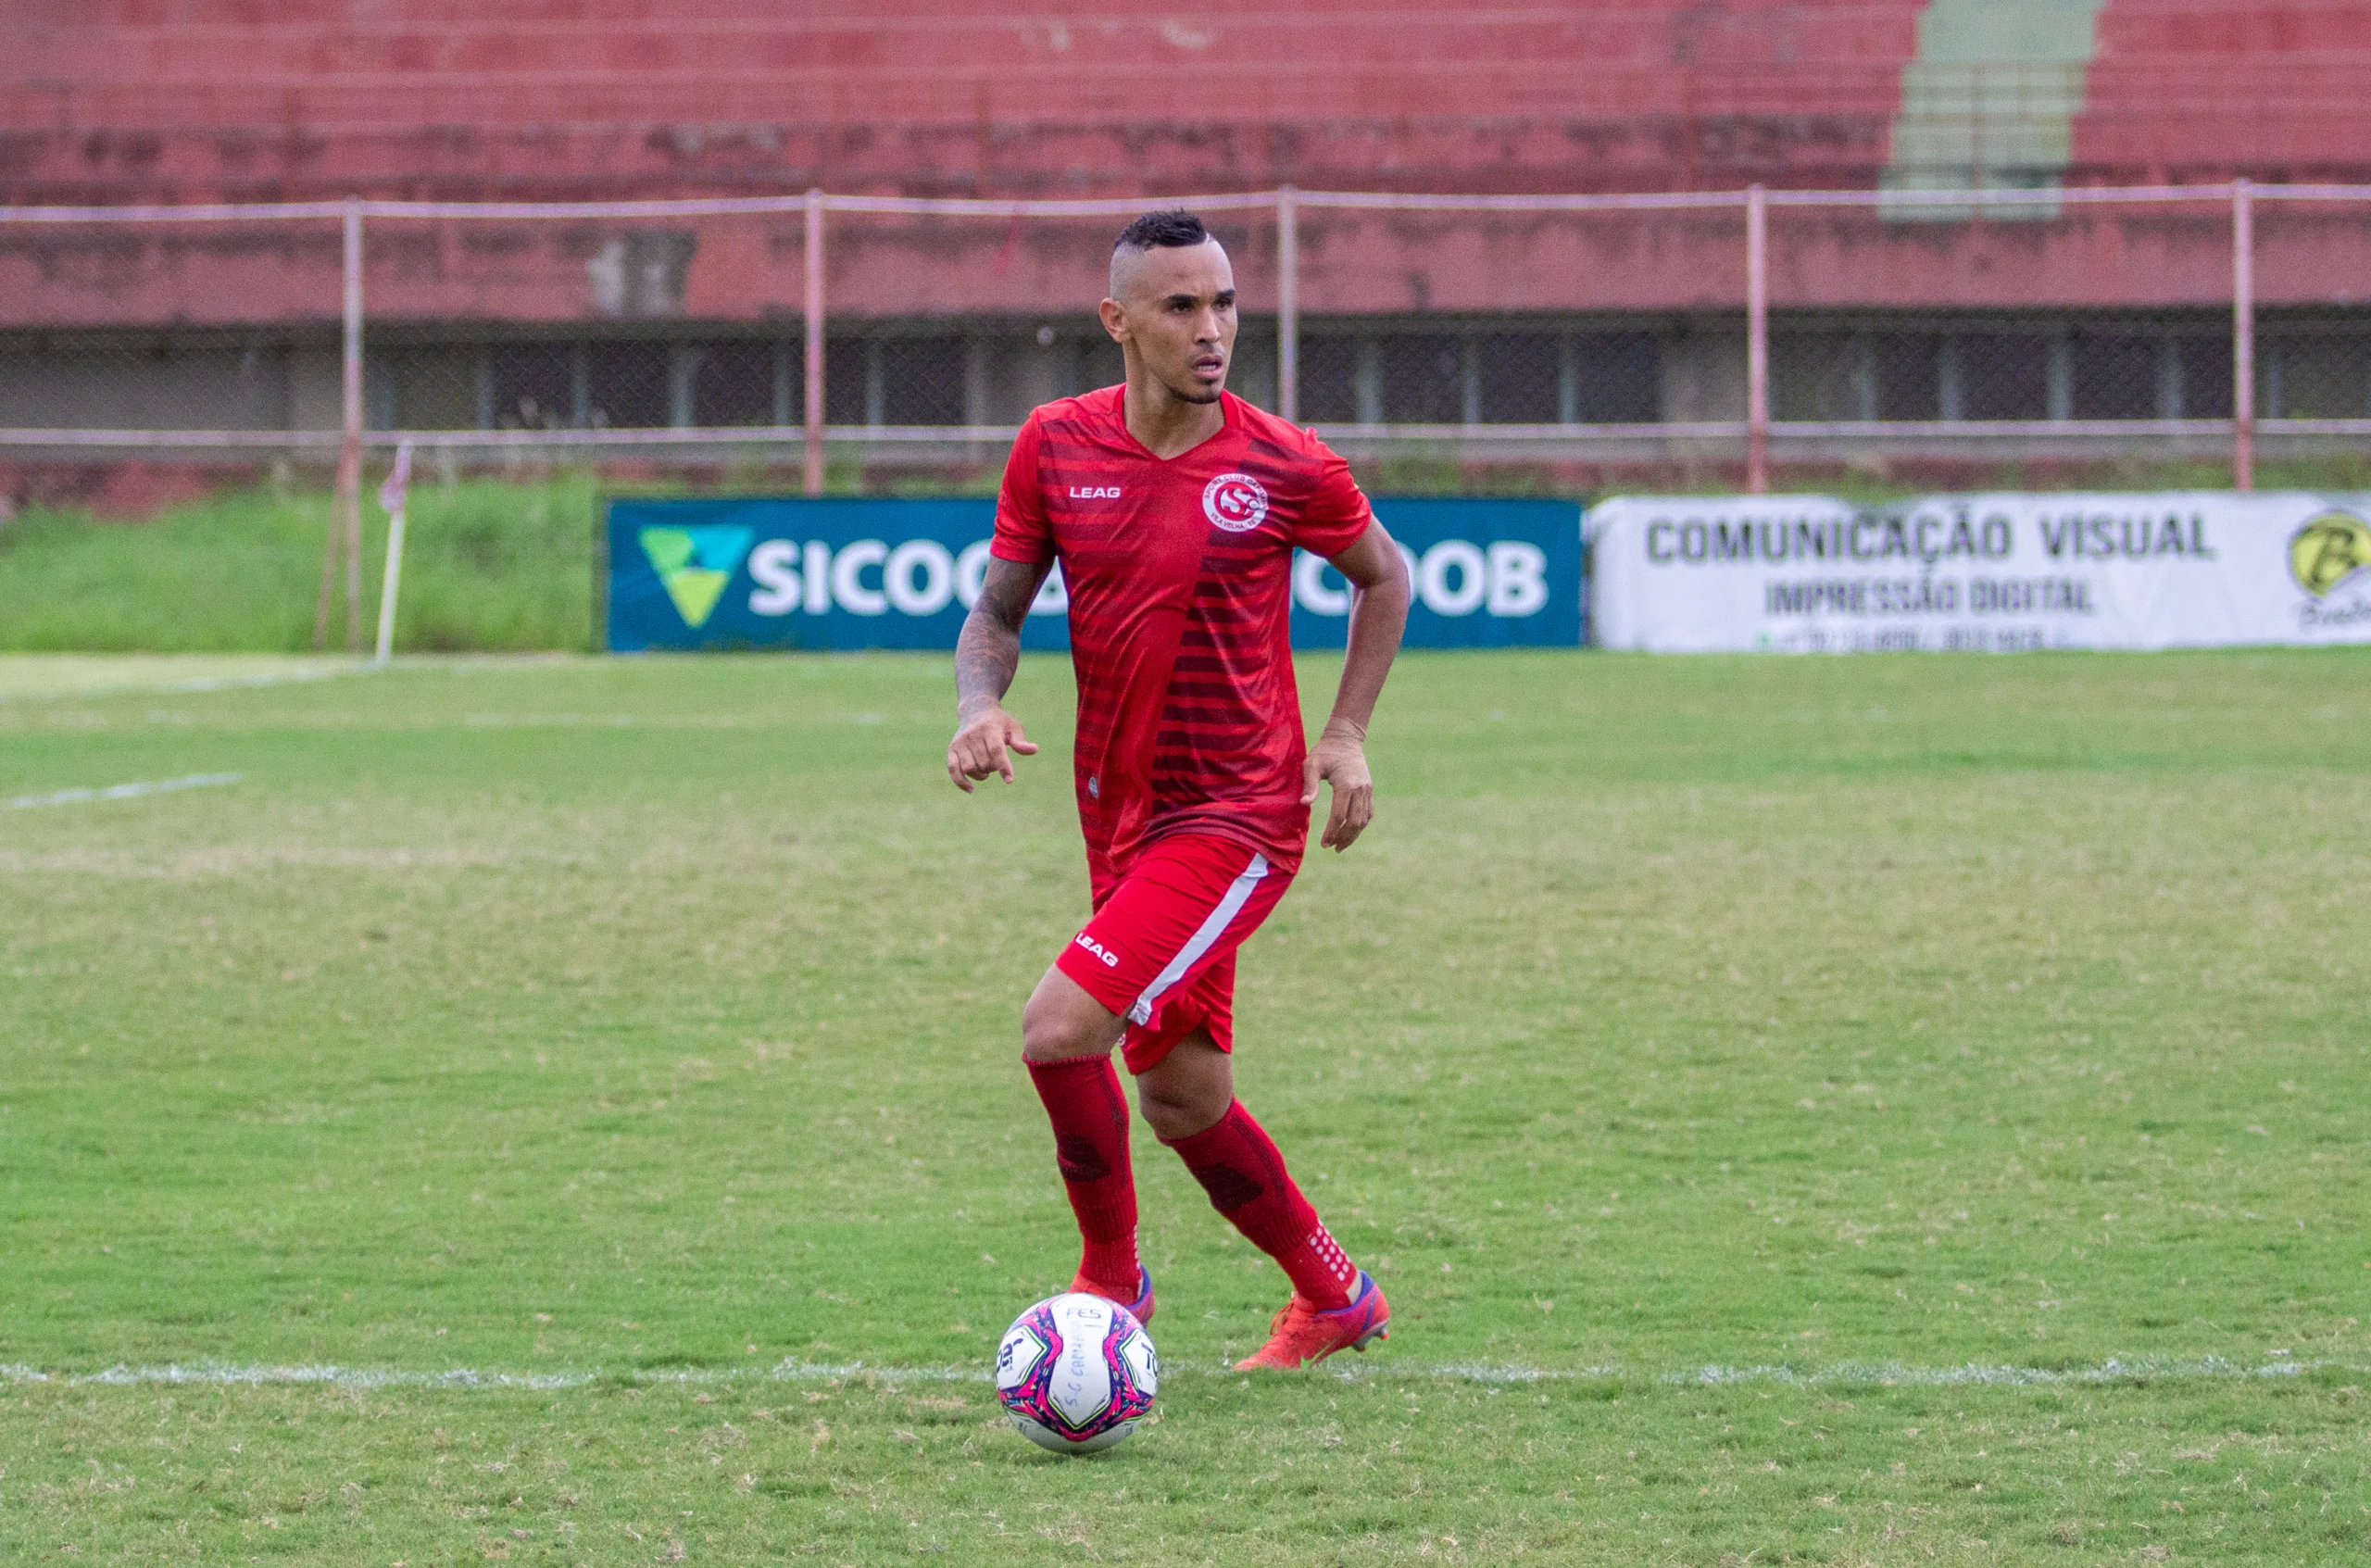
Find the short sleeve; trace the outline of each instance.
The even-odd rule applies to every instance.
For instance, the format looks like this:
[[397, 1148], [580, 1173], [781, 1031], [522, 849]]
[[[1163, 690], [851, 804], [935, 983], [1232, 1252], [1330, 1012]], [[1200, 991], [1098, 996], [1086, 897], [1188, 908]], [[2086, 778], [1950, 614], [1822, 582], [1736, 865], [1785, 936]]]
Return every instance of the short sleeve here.
[[1040, 473], [1041, 427], [1034, 414], [1018, 433], [1008, 459], [996, 510], [990, 553], [998, 558], [1033, 565], [1048, 562], [1056, 558], [1055, 542], [1044, 501]]
[[1291, 544], [1328, 559], [1347, 550], [1364, 535], [1374, 517], [1367, 498], [1351, 476], [1347, 461], [1321, 444], [1316, 448], [1319, 469], [1317, 480], [1288, 531]]

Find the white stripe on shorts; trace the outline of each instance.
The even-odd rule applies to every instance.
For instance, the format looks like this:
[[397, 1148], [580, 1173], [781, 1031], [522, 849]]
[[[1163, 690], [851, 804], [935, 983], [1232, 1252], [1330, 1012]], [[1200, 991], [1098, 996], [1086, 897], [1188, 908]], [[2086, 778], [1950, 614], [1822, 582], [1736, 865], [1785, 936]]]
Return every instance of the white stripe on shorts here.
[[1270, 869], [1264, 856], [1254, 852], [1247, 867], [1196, 932], [1134, 1004], [1126, 1016], [1138, 1026], [1148, 1023], [1153, 1007], [1166, 991], [1173, 987], [1222, 936], [1234, 918], [1240, 912]]

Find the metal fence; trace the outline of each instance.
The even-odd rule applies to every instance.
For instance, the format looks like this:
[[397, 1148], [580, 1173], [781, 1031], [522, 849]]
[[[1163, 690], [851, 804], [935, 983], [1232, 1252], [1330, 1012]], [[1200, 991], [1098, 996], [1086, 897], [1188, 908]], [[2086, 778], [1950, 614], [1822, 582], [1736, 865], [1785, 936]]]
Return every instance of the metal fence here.
[[[1711, 466], [1760, 491], [1776, 465], [2191, 457], [2220, 462], [2246, 488], [2258, 453], [2360, 447], [2371, 416], [2371, 188], [2237, 183], [2144, 189], [1688, 193], [1549, 197], [1273, 192], [1186, 198], [1230, 246], [1246, 307], [1234, 386], [1357, 455]], [[0, 208], [0, 458], [336, 457], [351, 498], [366, 450], [408, 440], [450, 460], [667, 460], [791, 469], [815, 492], [840, 458], [904, 469], [989, 466], [1034, 402], [1118, 378], [1119, 357], [1093, 320], [1110, 232], [1145, 201], [973, 202], [809, 194], [780, 198], [555, 205], [347, 202], [176, 207]]]

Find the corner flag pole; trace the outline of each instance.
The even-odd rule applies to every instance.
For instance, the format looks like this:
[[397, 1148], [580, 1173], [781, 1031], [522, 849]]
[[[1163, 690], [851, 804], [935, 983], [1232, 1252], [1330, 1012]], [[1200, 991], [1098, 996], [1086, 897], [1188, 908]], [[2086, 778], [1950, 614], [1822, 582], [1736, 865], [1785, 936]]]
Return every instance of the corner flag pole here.
[[407, 487], [413, 449], [409, 440], [399, 445], [395, 465], [377, 495], [381, 505], [390, 517], [374, 659], [374, 665], [384, 666], [390, 661], [403, 549]]

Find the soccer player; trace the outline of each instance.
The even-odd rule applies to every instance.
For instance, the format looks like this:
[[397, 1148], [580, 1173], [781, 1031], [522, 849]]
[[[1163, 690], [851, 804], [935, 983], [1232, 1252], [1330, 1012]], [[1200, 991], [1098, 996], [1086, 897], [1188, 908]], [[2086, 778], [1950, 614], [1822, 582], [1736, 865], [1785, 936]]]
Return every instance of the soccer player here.
[[[1236, 949], [1274, 907], [1299, 865], [1321, 780], [1333, 791], [1321, 845], [1347, 850], [1372, 820], [1372, 783], [1361, 743], [1404, 628], [1411, 591], [1401, 557], [1339, 458], [1309, 433], [1224, 392], [1238, 316], [1228, 255], [1192, 213], [1164, 210], [1135, 220], [1115, 241], [1101, 321], [1124, 354], [1125, 383], [1037, 408], [1016, 440], [1002, 483], [986, 576], [956, 652], [960, 723], [947, 753], [948, 775], [965, 791], [1037, 750], [1001, 703], [1016, 673], [1022, 621], [1053, 564], [1063, 570], [1078, 695], [1073, 787], [1086, 847], [1093, 915], [1037, 984], [1022, 1012], [1023, 1058], [1052, 1123], [1058, 1164], [1085, 1243], [1073, 1290], [1098, 1294], [1150, 1319], [1154, 1287], [1138, 1257], [1128, 1110], [1110, 1052], [1121, 1045], [1145, 1121], [1181, 1157], [1223, 1216], [1282, 1265], [1294, 1288], [1265, 1345], [1239, 1368], [1296, 1368], [1386, 1336], [1388, 1303], [1329, 1236], [1266, 1133], [1235, 1097], [1230, 1060]], [[1352, 585], [1347, 655], [1331, 715], [1313, 748], [1305, 745], [1287, 633], [1295, 547], [1328, 559]]]

